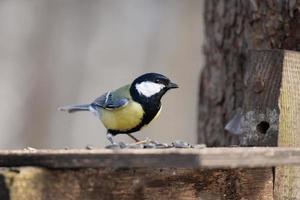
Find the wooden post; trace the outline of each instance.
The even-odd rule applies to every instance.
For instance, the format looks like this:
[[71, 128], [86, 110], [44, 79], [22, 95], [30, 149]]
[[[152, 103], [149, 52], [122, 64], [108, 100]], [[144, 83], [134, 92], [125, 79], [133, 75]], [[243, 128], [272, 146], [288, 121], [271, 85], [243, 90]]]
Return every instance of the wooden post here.
[[223, 129], [226, 123], [230, 120], [232, 112], [243, 105], [245, 98], [243, 85], [244, 73], [247, 69], [244, 62], [248, 49], [274, 49], [274, 48], [300, 51], [299, 38], [299, 31], [300, 13], [299, 11], [300, 1], [291, 0], [287, 1], [232, 0], [228, 1], [224, 0], [206, 0], [204, 5], [205, 39], [205, 46], [204, 50], [205, 58], [205, 65], [201, 75], [201, 80], [199, 88], [199, 108], [198, 143], [205, 143], [209, 146], [226, 146], [238, 143], [235, 139]]
[[[279, 107], [280, 107], [279, 128], [278, 146], [283, 147], [300, 147], [300, 53], [291, 51], [281, 51], [284, 57], [283, 61], [282, 80], [280, 92]], [[300, 199], [300, 167], [298, 166], [293, 167], [288, 166], [284, 167], [276, 167], [275, 188], [275, 195], [276, 199]]]
[[[246, 55], [244, 68], [245, 68], [242, 88], [244, 100], [241, 107], [229, 123], [235, 124], [232, 128], [239, 130], [231, 130], [227, 129], [234, 137], [238, 138], [238, 144], [242, 146], [277, 146], [279, 109], [278, 104], [282, 72], [283, 51], [279, 50], [249, 50]], [[260, 169], [260, 174], [264, 174], [264, 176], [270, 178], [263, 181], [267, 182], [273, 182], [274, 178], [274, 174], [272, 170]]]
[[240, 131], [239, 144], [243, 146], [277, 146], [278, 128], [279, 107], [278, 106], [282, 73], [283, 56], [284, 52], [281, 50], [249, 50], [246, 57], [244, 81], [244, 99], [242, 107], [242, 117], [240, 127]]
[[[239, 130], [237, 131], [240, 145], [245, 146], [273, 146], [288, 147], [300, 147], [300, 68], [300, 53], [294, 51], [278, 50], [250, 50], [246, 55], [244, 82], [244, 100], [237, 126]], [[298, 167], [280, 167], [276, 168], [275, 177], [275, 195], [277, 199], [300, 199], [300, 168]], [[235, 120], [238, 118], [232, 118]]]

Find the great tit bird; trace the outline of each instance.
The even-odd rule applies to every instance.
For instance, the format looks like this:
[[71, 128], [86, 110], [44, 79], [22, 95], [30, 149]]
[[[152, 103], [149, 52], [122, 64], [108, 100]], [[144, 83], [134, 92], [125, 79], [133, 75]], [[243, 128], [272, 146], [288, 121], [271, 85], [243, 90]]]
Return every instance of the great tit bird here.
[[139, 141], [137, 138], [131, 135], [131, 133], [138, 131], [146, 125], [147, 125], [154, 119], [159, 116], [161, 109], [161, 98], [170, 89], [178, 88], [177, 84], [173, 83], [166, 77], [157, 73], [147, 73], [138, 77], [130, 84], [124, 86], [116, 90], [107, 92], [93, 101], [91, 104], [71, 105], [60, 107], [59, 110], [71, 113], [78, 111], [89, 111], [96, 115], [101, 121], [107, 130], [107, 138], [113, 145], [114, 143], [112, 136], [119, 134], [126, 134], [138, 143]]

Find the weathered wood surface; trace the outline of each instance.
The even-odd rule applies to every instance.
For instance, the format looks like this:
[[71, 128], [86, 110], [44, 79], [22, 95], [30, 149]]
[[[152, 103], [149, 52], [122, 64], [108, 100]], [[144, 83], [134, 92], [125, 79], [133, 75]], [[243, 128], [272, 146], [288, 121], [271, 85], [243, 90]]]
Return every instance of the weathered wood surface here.
[[243, 107], [245, 96], [245, 91], [244, 78], [247, 67], [245, 61], [248, 49], [275, 49], [300, 50], [300, 44], [299, 46], [300, 14], [299, 9], [300, 1], [289, 0], [285, 1], [236, 0], [205, 0], [205, 28], [206, 42], [204, 50], [206, 61], [201, 77], [199, 99], [199, 110], [198, 143], [205, 143], [209, 146], [227, 146], [233, 144], [238, 144], [237, 138], [225, 131], [224, 126], [231, 118], [234, 111], [238, 108]]
[[[278, 50], [274, 49], [270, 50], [249, 50], [246, 56], [245, 60], [244, 91], [244, 101], [239, 113], [241, 119], [239, 122], [239, 135], [235, 135], [239, 140], [239, 144], [243, 146], [277, 146], [279, 126], [282, 126], [279, 135], [280, 139], [279, 143], [285, 143], [289, 142], [293, 144], [297, 143], [300, 139], [296, 126], [299, 120], [297, 116], [300, 109], [299, 102], [299, 98], [300, 68], [300, 53], [295, 51]], [[281, 109], [279, 111], [279, 100]]]
[[94, 150], [13, 150], [0, 150], [0, 167], [6, 167], [29, 166], [37, 166], [51, 168], [63, 168], [104, 167], [144, 167], [149, 168], [166, 167], [189, 168], [231, 168], [246, 167], [250, 168], [259, 167], [268, 167], [286, 165], [300, 165], [300, 148], [274, 148], [251, 147], [247, 148], [215, 148], [193, 149], [133, 149], [111, 150], [104, 149]]
[[272, 181], [267, 181], [272, 178], [272, 168], [248, 169], [229, 169], [225, 170], [217, 169], [193, 169], [159, 168], [154, 169], [144, 168], [104, 168], [90, 169], [92, 168], [61, 170], [62, 169], [50, 170], [41, 168], [21, 167], [23, 168], [3, 169], [0, 173], [0, 200], [56, 200], [60, 199], [67, 200], [111, 200], [152, 199], [197, 200], [233, 200], [237, 199], [266, 200], [273, 200], [273, 185]]
[[244, 100], [242, 106], [241, 134], [239, 136], [239, 144], [243, 146], [277, 146], [279, 114], [279, 100], [284, 54], [284, 50], [249, 50], [246, 55], [245, 62], [244, 89]]
[[[283, 147], [300, 147], [300, 94], [299, 90], [300, 80], [300, 53], [295, 51], [279, 50], [250, 50], [246, 55], [244, 82], [244, 99], [240, 115], [241, 119], [239, 123], [240, 135], [236, 136], [239, 140], [239, 145], [250, 146], [276, 146], [278, 140], [278, 146]], [[275, 173], [275, 195], [277, 199], [300, 199], [300, 167], [283, 166], [285, 167], [277, 167]]]
[[[283, 147], [300, 147], [300, 79], [300, 53], [292, 51], [284, 51], [283, 69], [282, 76], [282, 80], [279, 104], [280, 109], [279, 124], [279, 131], [278, 146]], [[282, 167], [276, 167], [275, 188], [275, 194], [277, 199], [300, 199], [300, 166], [286, 166]]]

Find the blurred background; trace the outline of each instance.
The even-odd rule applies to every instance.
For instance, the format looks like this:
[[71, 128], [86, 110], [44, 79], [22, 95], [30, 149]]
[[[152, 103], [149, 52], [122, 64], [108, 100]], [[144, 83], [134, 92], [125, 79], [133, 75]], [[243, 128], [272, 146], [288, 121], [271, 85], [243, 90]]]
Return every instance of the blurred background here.
[[[28, 1], [14, 0], [1, 0], [0, 5], [0, 65], [1, 69], [0, 78], [0, 148], [23, 148], [27, 146], [38, 148], [57, 148], [72, 147], [83, 148], [88, 144], [98, 147], [102, 147], [108, 143], [105, 136], [106, 131], [98, 119], [88, 112], [82, 112], [71, 115], [67, 113], [56, 111], [59, 106], [75, 103], [89, 103], [97, 97], [107, 91], [129, 83], [137, 76], [147, 72], [158, 72], [164, 74], [179, 85], [180, 89], [171, 91], [162, 99], [163, 109], [160, 117], [149, 126], [134, 135], [141, 139], [148, 137], [155, 140], [168, 143], [179, 140], [195, 143], [197, 126], [198, 85], [203, 59], [201, 50], [203, 41], [203, 0], [189, 0], [185, 1], [177, 0], [85, 0], [32, 0]], [[126, 136], [116, 136], [114, 140], [119, 141], [132, 142]]]

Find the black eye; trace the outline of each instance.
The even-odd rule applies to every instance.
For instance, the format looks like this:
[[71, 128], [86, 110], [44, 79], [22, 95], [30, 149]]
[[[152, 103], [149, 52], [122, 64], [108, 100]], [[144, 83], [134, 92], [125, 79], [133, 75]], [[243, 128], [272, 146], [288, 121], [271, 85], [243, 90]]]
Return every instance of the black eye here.
[[160, 81], [161, 80], [157, 79], [156, 78], [155, 83], [160, 83]]

